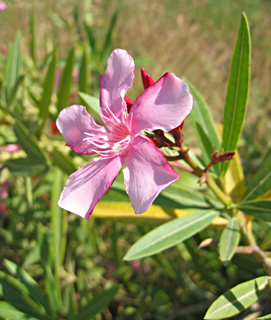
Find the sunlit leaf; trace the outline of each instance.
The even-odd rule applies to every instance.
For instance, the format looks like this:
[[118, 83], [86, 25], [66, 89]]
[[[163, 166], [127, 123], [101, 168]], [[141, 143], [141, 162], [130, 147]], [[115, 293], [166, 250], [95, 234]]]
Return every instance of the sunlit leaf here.
[[245, 190], [244, 177], [241, 161], [238, 151], [236, 150], [234, 157], [230, 162], [229, 168], [225, 176], [225, 187], [226, 193], [230, 195], [233, 201], [237, 203], [240, 199], [244, 193]]
[[[228, 84], [224, 113], [223, 130], [222, 147], [224, 151], [235, 150], [242, 128], [246, 111], [249, 87], [250, 67], [250, 38], [248, 22], [245, 14], [243, 14], [240, 26], [237, 40], [232, 60], [231, 69]], [[225, 174], [229, 166], [229, 162], [224, 162], [222, 165], [222, 174]]]
[[247, 214], [260, 219], [271, 222], [271, 200], [251, 200], [253, 201], [248, 201], [240, 202], [237, 206], [237, 208]]
[[216, 319], [214, 320], [224, 319], [235, 315], [241, 312], [246, 309], [259, 299], [260, 296], [264, 293], [266, 288], [268, 288], [268, 276], [263, 276], [243, 283], [238, 285], [219, 297], [211, 306], [208, 310], [204, 318], [205, 319]]
[[257, 320], [271, 320], [271, 314], [268, 314], [268, 315], [254, 319]]
[[232, 218], [228, 223], [224, 230], [223, 230], [222, 234], [220, 238], [220, 245], [219, 249], [221, 261], [222, 261], [225, 266], [229, 260], [231, 260], [232, 257], [239, 242], [240, 238], [240, 232], [238, 222], [236, 218]]
[[257, 173], [255, 175], [245, 191], [241, 200], [242, 201], [252, 200], [257, 198], [267, 192], [271, 190], [271, 152], [264, 161]]
[[203, 211], [192, 214], [169, 222], [164, 224], [153, 230], [144, 236], [135, 243], [130, 249], [127, 253], [124, 258], [126, 261], [138, 259], [155, 254], [173, 246], [187, 239], [202, 230], [210, 224], [219, 214], [218, 212], [211, 210], [213, 211]]
[[33, 317], [30, 315], [20, 311], [9, 303], [4, 301], [0, 301], [0, 317], [1, 319], [16, 320], [38, 320], [38, 318], [34, 317]]
[[85, 103], [89, 110], [88, 110], [92, 116], [99, 116], [100, 107], [100, 103], [98, 98], [95, 97], [82, 92], [81, 93], [80, 91], [79, 96]]

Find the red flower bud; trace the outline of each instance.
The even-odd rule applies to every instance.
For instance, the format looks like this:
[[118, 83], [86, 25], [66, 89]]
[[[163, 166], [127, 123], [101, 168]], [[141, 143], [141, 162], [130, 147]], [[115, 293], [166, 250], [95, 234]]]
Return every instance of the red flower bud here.
[[148, 73], [142, 68], [141, 71], [142, 80], [143, 84], [145, 90], [149, 87], [154, 83], [154, 81]]

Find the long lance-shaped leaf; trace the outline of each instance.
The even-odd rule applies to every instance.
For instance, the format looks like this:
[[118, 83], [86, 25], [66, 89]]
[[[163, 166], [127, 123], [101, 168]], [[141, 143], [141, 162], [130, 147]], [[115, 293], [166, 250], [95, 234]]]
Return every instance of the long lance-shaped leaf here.
[[255, 175], [245, 191], [241, 200], [242, 201], [252, 200], [257, 198], [265, 193], [270, 190], [271, 190], [271, 152], [264, 161], [257, 173]]
[[[177, 218], [181, 218], [190, 215], [196, 211], [192, 211], [194, 210], [175, 209], [153, 205], [142, 215], [135, 215], [130, 203], [126, 202], [106, 201], [101, 201], [96, 205], [93, 215], [98, 219], [104, 219], [109, 220], [115, 222], [127, 223], [139, 225], [147, 225], [154, 226], [171, 221]], [[210, 227], [213, 228], [222, 228], [226, 226], [229, 221], [221, 217], [217, 217], [211, 222]]]
[[49, 317], [41, 313], [40, 307], [28, 296], [28, 291], [26, 287], [18, 280], [8, 275], [1, 271], [0, 272], [0, 295], [11, 304], [19, 310], [30, 315], [42, 320], [48, 320]]
[[104, 290], [97, 295], [89, 302], [87, 306], [86, 306], [74, 317], [70, 318], [70, 320], [84, 320], [93, 319], [95, 315], [96, 315], [105, 309], [109, 303], [114, 297], [118, 291], [120, 287], [116, 286], [115, 287], [108, 289]]
[[67, 107], [68, 105], [71, 90], [73, 75], [72, 76], [75, 59], [75, 54], [74, 47], [70, 52], [67, 59], [65, 66], [62, 73], [58, 91], [57, 94], [58, 101], [57, 104], [58, 112]]
[[25, 313], [20, 311], [9, 303], [5, 301], [0, 301], [0, 317], [1, 319], [18, 320], [37, 320], [37, 318]]
[[76, 171], [76, 167], [73, 162], [71, 157], [67, 155], [62, 154], [57, 148], [54, 148], [52, 154], [52, 162], [57, 166], [65, 173], [69, 175]]
[[224, 229], [220, 238], [220, 251], [219, 249], [220, 255], [221, 261], [222, 261], [225, 266], [229, 260], [230, 261], [240, 240], [240, 232], [238, 222], [236, 218], [232, 218]]
[[21, 283], [27, 288], [29, 297], [37, 303], [43, 310], [44, 311], [49, 313], [50, 312], [50, 308], [39, 287], [37, 283], [24, 269], [19, 267], [14, 263], [8, 260], [4, 261], [5, 266], [7, 269], [13, 276], [17, 276]]
[[39, 103], [40, 117], [42, 121], [41, 127], [40, 130], [42, 129], [48, 116], [49, 112], [49, 108], [51, 101], [51, 99], [53, 92], [55, 81], [56, 68], [57, 60], [57, 53], [58, 52], [54, 51], [46, 74], [43, 83], [42, 87], [43, 89], [43, 93], [41, 99]]
[[250, 215], [256, 218], [271, 222], [271, 200], [253, 200], [255, 201], [250, 201], [242, 202], [237, 205], [238, 210], [239, 209], [248, 215]]
[[79, 77], [78, 81], [79, 89], [80, 92], [87, 92], [88, 88], [88, 73], [89, 75], [88, 68], [88, 61], [86, 52], [85, 47], [82, 56], [82, 58], [79, 73]]
[[9, 51], [6, 64], [5, 79], [6, 77], [6, 97], [8, 102], [9, 98], [9, 97], [12, 90], [15, 85], [19, 75], [21, 63], [21, 55], [20, 51], [21, 43], [21, 33], [19, 32], [16, 37]]
[[271, 314], [268, 314], [268, 315], [254, 319], [257, 320], [271, 320]]
[[53, 242], [54, 256], [55, 264], [56, 276], [58, 276], [59, 269], [63, 261], [66, 247], [66, 243], [67, 221], [66, 212], [58, 206], [57, 202], [59, 198], [61, 192], [63, 188], [63, 172], [59, 169], [55, 169], [54, 173], [54, 179], [52, 188], [51, 199], [52, 199], [51, 204], [51, 213], [52, 213], [51, 217], [53, 236]]
[[35, 16], [33, 11], [30, 16], [30, 22], [29, 20], [30, 26], [30, 42], [29, 44], [31, 56], [35, 64], [36, 64], [36, 31]]
[[[209, 107], [203, 98], [193, 85], [187, 81], [185, 81], [189, 84], [190, 91], [193, 96], [193, 106], [192, 110], [190, 114], [195, 131], [196, 131], [197, 139], [205, 161], [206, 162], [210, 161], [212, 151], [216, 146], [218, 151], [220, 151], [220, 146], [221, 142], [213, 120], [211, 112]], [[219, 166], [215, 166], [215, 171], [218, 172], [220, 171]], [[209, 144], [207, 146], [205, 137], [207, 136]], [[202, 133], [203, 132], [205, 136]]]
[[[243, 13], [240, 26], [237, 40], [233, 56], [227, 91], [224, 115], [223, 130], [222, 147], [224, 151], [235, 150], [242, 128], [246, 111], [249, 87], [250, 67], [250, 38], [248, 22], [246, 17]], [[222, 174], [225, 174], [230, 163], [225, 161], [222, 165]]]
[[120, 11], [121, 6], [118, 6], [111, 19], [110, 24], [108, 28], [104, 43], [102, 53], [102, 58], [105, 59], [106, 57], [106, 60], [109, 53], [110, 51], [111, 53], [112, 37], [113, 31], [116, 25], [117, 21]]
[[90, 114], [94, 117], [99, 117], [100, 105], [99, 99], [95, 97], [82, 92], [79, 92], [79, 96], [82, 100], [84, 104], [87, 108]]
[[259, 299], [259, 298], [265, 291], [268, 286], [268, 281], [269, 277], [263, 276], [240, 284], [228, 291], [217, 299], [210, 307], [207, 312], [204, 318], [209, 320], [214, 319], [216, 320], [223, 319], [233, 316], [241, 312], [246, 309]]
[[203, 211], [193, 214], [189, 215], [179, 219], [175, 219], [155, 229], [144, 236], [133, 245], [127, 253], [124, 258], [126, 261], [138, 259], [158, 253], [179, 243], [187, 239], [200, 231], [209, 225], [219, 214], [218, 212], [214, 211]]

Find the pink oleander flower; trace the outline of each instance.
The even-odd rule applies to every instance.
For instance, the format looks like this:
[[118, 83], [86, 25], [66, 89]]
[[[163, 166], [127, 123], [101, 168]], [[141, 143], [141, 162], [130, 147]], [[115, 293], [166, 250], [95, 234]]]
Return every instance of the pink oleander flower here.
[[0, 1], [0, 12], [4, 11], [6, 8], [7, 7], [5, 3], [1, 0]]
[[77, 153], [87, 155], [96, 154], [101, 155], [80, 168], [70, 176], [58, 202], [59, 206], [86, 219], [90, 218], [96, 204], [108, 190], [117, 176], [121, 168], [125, 164], [123, 171], [126, 191], [130, 198], [132, 207], [137, 215], [146, 211], [161, 191], [179, 178], [178, 174], [171, 168], [161, 151], [141, 131], [146, 130], [162, 130], [167, 132], [179, 126], [190, 112], [192, 107], [192, 97], [186, 84], [172, 73], [166, 73], [156, 82], [151, 85], [136, 99], [128, 113], [124, 97], [127, 90], [131, 87], [134, 76], [134, 61], [125, 50], [115, 49], [108, 59], [106, 72], [100, 77], [100, 115], [106, 127], [96, 124], [83, 106], [74, 105], [62, 110], [57, 120], [57, 127], [64, 137], [67, 145]]

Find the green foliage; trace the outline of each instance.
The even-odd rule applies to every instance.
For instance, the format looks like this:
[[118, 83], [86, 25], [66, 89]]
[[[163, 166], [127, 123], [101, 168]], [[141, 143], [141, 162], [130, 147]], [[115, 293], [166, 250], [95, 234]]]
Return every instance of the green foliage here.
[[264, 293], [268, 287], [268, 283], [269, 277], [264, 276], [240, 284], [228, 291], [217, 299], [211, 306], [208, 310], [204, 318], [205, 319], [215, 319], [217, 320], [226, 318], [231, 317], [237, 314], [246, 309], [259, 299], [260, 296], [264, 294]]
[[[222, 147], [225, 150], [235, 150], [242, 128], [246, 111], [249, 87], [250, 67], [250, 38], [248, 22], [246, 16], [243, 14], [240, 26], [237, 40], [233, 56], [227, 91], [224, 113]], [[224, 163], [222, 166], [222, 174], [225, 174], [229, 163]]]
[[[122, 177], [118, 177], [109, 191], [97, 205], [91, 220], [85, 221], [61, 209], [57, 203], [69, 175], [79, 167], [90, 161], [91, 157], [76, 154], [65, 147], [63, 138], [55, 129], [55, 120], [62, 109], [72, 104], [83, 104], [99, 124], [99, 75], [105, 70], [107, 57], [115, 47], [116, 31], [119, 19], [128, 19], [121, 4], [103, 15], [107, 18], [106, 28], [92, 21], [92, 1], [85, 1], [83, 13], [78, 5], [73, 6], [72, 17], [53, 11], [49, 14], [53, 26], [75, 41], [65, 48], [57, 47], [49, 36], [39, 39], [40, 32], [38, 15], [32, 11], [29, 21], [30, 36], [18, 33], [6, 56], [0, 54], [0, 137], [1, 149], [0, 188], [6, 184], [9, 197], [0, 199], [0, 212], [5, 205], [6, 213], [0, 216], [0, 238], [4, 244], [1, 249], [0, 294], [0, 317], [4, 319], [111, 319], [151, 319], [181, 318], [185, 320], [203, 319], [219, 319], [237, 316], [258, 300], [260, 313], [270, 281], [270, 254], [264, 250], [270, 250], [271, 191], [271, 156], [269, 151], [263, 150], [268, 155], [252, 179], [244, 179], [242, 166], [238, 154], [233, 161], [216, 164], [207, 170], [205, 166], [211, 162], [213, 151], [224, 152], [237, 149], [243, 125], [248, 98], [250, 67], [250, 38], [247, 18], [243, 15], [233, 56], [225, 106], [222, 142], [220, 136], [220, 126], [215, 123], [211, 111], [217, 105], [208, 105], [197, 89], [188, 82], [194, 101], [191, 117], [194, 133], [193, 143], [197, 139], [199, 150], [186, 150], [190, 163], [181, 160], [174, 163], [180, 174], [179, 181], [162, 191], [148, 212], [138, 216], [134, 215], [128, 199]], [[22, 150], [13, 154], [8, 151], [8, 144], [18, 144]], [[29, 40], [28, 55], [25, 50], [24, 38]], [[163, 150], [167, 156], [177, 150]], [[74, 70], [79, 71], [77, 80], [73, 75]], [[192, 170], [182, 170], [188, 165], [192, 165]], [[59, 70], [62, 74], [59, 83], [57, 77]], [[270, 319], [268, 315], [257, 319]], [[242, 140], [243, 147], [248, 141]], [[144, 61], [141, 56], [136, 61]]]
[[207, 211], [205, 212], [200, 212], [193, 214], [187, 216], [179, 219], [175, 219], [159, 227], [143, 237], [137, 242], [133, 245], [124, 258], [125, 261], [133, 260], [152, 255], [158, 253], [179, 243], [187, 239], [200, 231], [210, 224], [214, 218], [218, 216], [218, 212], [212, 211]]
[[237, 246], [238, 246], [240, 239], [240, 231], [237, 219], [236, 218], [232, 218], [224, 229], [221, 235], [220, 240], [220, 258], [222, 262], [226, 265], [229, 260], [231, 260], [232, 257], [235, 252]]

